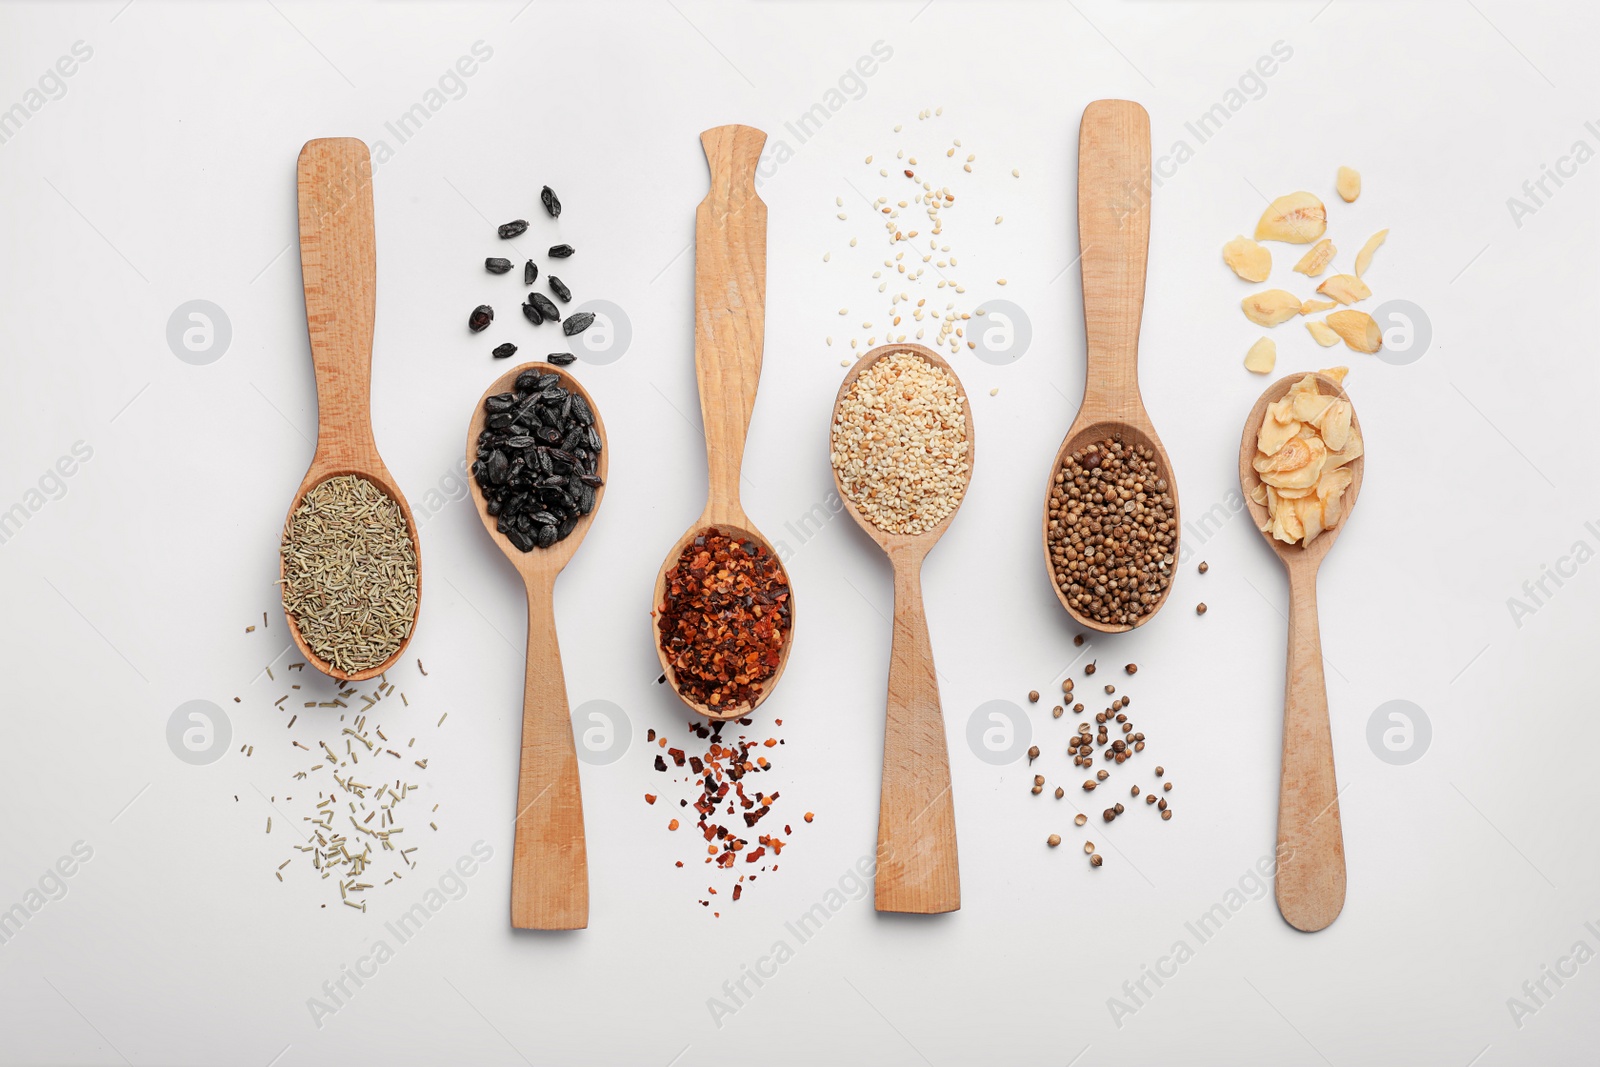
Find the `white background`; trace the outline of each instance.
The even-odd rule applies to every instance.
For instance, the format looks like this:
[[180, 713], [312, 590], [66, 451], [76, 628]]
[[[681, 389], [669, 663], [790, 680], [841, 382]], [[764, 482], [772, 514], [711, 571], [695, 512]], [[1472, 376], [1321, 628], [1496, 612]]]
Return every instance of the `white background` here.
[[[1518, 622], [1507, 603], [1581, 541], [1600, 548], [1592, 437], [1598, 167], [1581, 168], [1519, 222], [1506, 203], [1581, 140], [1598, 148], [1593, 7], [1502, 3], [784, 3], [207, 5], [112, 2], [0, 8], [0, 108], [16, 103], [79, 40], [94, 53], [0, 150], [1, 510], [19, 502], [78, 440], [94, 452], [0, 549], [4, 712], [0, 723], [0, 908], [10, 908], [80, 839], [94, 855], [0, 952], [0, 1060], [10, 1063], [936, 1063], [1496, 1064], [1593, 1062], [1600, 963], [1585, 966], [1519, 1026], [1506, 1002], [1600, 923], [1592, 796], [1595, 567], [1584, 565]], [[1342, 267], [1372, 230], [1393, 228], [1367, 276], [1376, 298], [1412, 301], [1431, 324], [1431, 346], [1409, 364], [1314, 346], [1297, 321], [1277, 328], [1280, 374], [1344, 362], [1368, 443], [1366, 488], [1322, 575], [1322, 624], [1349, 872], [1345, 912], [1322, 934], [1297, 934], [1266, 896], [1246, 904], [1203, 946], [1187, 929], [1274, 845], [1286, 582], [1247, 517], [1195, 534], [1167, 609], [1139, 633], [1078, 649], [1041, 567], [1037, 525], [1044, 474], [1082, 393], [1083, 343], [1074, 211], [1078, 119], [1096, 97], [1137, 98], [1150, 110], [1157, 156], [1183, 137], [1196, 151], [1155, 194], [1141, 380], [1192, 521], [1234, 493], [1241, 421], [1265, 383], [1240, 365], [1255, 335], [1217, 251], [1277, 194], [1306, 187], [1328, 199]], [[441, 804], [409, 879], [374, 892], [366, 916], [336, 905], [298, 856], [284, 818], [262, 831], [304, 761], [287, 740], [338, 737], [327, 717], [284, 729], [285, 628], [273, 581], [282, 514], [311, 457], [315, 405], [296, 252], [294, 161], [304, 140], [337, 134], [397, 147], [375, 176], [379, 279], [373, 393], [376, 439], [421, 520], [425, 589], [419, 632], [394, 680], [411, 702], [383, 719], [430, 755], [421, 803]], [[833, 520], [803, 544], [786, 530], [831, 492], [824, 437], [847, 338], [885, 306], [869, 276], [883, 241], [853, 190], [894, 189], [861, 161], [900, 146], [944, 169], [959, 197], [946, 220], [968, 306], [1002, 296], [1026, 309], [1032, 342], [1011, 366], [956, 357], [977, 416], [977, 472], [967, 503], [924, 573], [954, 771], [964, 908], [945, 918], [882, 917], [857, 898], [803, 946], [783, 926], [817, 902], [874, 843], [892, 586], [886, 562], [849, 521]], [[706, 480], [692, 365], [693, 212], [707, 185], [699, 131], [729, 121], [761, 126], [795, 151], [761, 186], [770, 211], [766, 363], [744, 468], [747, 512], [789, 555], [801, 619], [786, 677], [750, 731], [785, 737], [768, 782], [795, 831], [781, 865], [714, 920], [692, 837], [667, 832], [646, 729], [684, 738], [685, 710], [655, 680], [648, 595], [661, 555], [700, 510]], [[633, 744], [616, 763], [583, 766], [593, 914], [581, 934], [513, 934], [507, 919], [524, 632], [523, 591], [464, 501], [425, 506], [461, 458], [471, 405], [494, 374], [492, 343], [546, 344], [515, 312], [520, 281], [485, 275], [495, 222], [532, 220], [514, 259], [563, 238], [580, 250], [560, 271], [578, 294], [625, 308], [634, 340], [617, 362], [576, 366], [610, 428], [611, 480], [597, 524], [558, 586], [556, 604], [572, 706], [605, 699], [625, 709]], [[1108, 860], [1091, 871], [1070, 818], [1079, 793], [1061, 752], [1073, 720], [1030, 709], [1044, 771], [1070, 798], [1031, 797], [1027, 766], [983, 763], [965, 741], [974, 708], [1046, 690], [1090, 659], [1142, 667], [1124, 686], [1154, 757], [1113, 779], [1123, 786], [1166, 764], [1175, 819], [1143, 811], [1088, 831]], [[478, 839], [495, 858], [320, 1029], [307, 1003]], [[226, 709], [234, 748], [206, 767], [179, 761], [164, 734], [174, 708], [199, 698]], [[168, 349], [167, 317], [194, 298], [225, 309], [233, 341], [216, 363], [193, 367]], [[1366, 741], [1373, 710], [1396, 698], [1424, 709], [1433, 741], [1419, 761], [1391, 766]], [[494, 55], [403, 147], [385, 129], [480, 40]], [[880, 40], [893, 54], [806, 144], [784, 131]], [[1185, 130], [1280, 40], [1293, 54], [1204, 145]], [[796, 954], [718, 1029], [707, 1003], [782, 938]], [[1183, 939], [1195, 954], [1131, 1015], [1107, 1004]], [[1360, 168], [1367, 191], [1348, 207], [1331, 195], [1337, 165]], [[486, 299], [501, 311], [490, 334], [467, 334], [466, 313]], [[1283, 245], [1272, 283], [1309, 293]], [[559, 227], [537, 209], [546, 182], [566, 201]], [[980, 158], [969, 175], [943, 157], [953, 137]]]

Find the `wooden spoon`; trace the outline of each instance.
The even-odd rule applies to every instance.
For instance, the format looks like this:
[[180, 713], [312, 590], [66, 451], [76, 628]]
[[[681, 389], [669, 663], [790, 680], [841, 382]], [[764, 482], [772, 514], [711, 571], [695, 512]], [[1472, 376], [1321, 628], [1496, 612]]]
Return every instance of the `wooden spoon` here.
[[[303, 284], [318, 403], [317, 443], [311, 465], [288, 510], [291, 519], [308, 491], [331, 477], [354, 474], [372, 482], [399, 505], [408, 527], [417, 564], [417, 611], [421, 600], [421, 552], [410, 507], [378, 454], [370, 419], [370, 380], [375, 311], [376, 256], [370, 158], [366, 144], [352, 137], [310, 140], [303, 148], [298, 160], [298, 205]], [[286, 611], [290, 633], [302, 656], [316, 669], [339, 680], [364, 680], [385, 672], [402, 656], [415, 630], [415, 623], [397, 650], [381, 664], [349, 673], [324, 660], [307, 645], [294, 616]]]
[[[1353, 479], [1343, 495], [1343, 515], [1337, 524], [1321, 533], [1309, 547], [1281, 542], [1266, 533], [1267, 542], [1288, 570], [1290, 602], [1280, 795], [1276, 897], [1282, 916], [1295, 928], [1312, 933], [1330, 925], [1342, 910], [1346, 888], [1345, 864], [1316, 599], [1316, 578], [1321, 562], [1346, 525], [1363, 481], [1364, 455], [1349, 463]], [[1246, 420], [1240, 451], [1240, 480], [1249, 511], [1259, 530], [1268, 523], [1267, 508], [1250, 497], [1260, 479], [1251, 463], [1257, 454], [1257, 436], [1268, 405], [1282, 398], [1303, 374], [1281, 378], [1263, 393]], [[1315, 375], [1320, 393], [1348, 400], [1340, 384], [1323, 374]], [[1352, 429], [1359, 433], [1359, 421], [1352, 412]]]
[[[742, 457], [761, 370], [764, 339], [767, 207], [757, 194], [753, 178], [767, 134], [748, 126], [729, 125], [706, 130], [700, 137], [710, 168], [710, 190], [698, 208], [696, 220], [696, 319], [695, 360], [709, 468], [708, 500], [704, 512], [670, 550], [658, 574], [652, 603], [658, 615], [664, 604], [668, 575], [676, 568], [681, 553], [696, 536], [713, 529], [728, 537], [757, 542], [777, 561], [776, 553], [743, 512], [739, 498]], [[676, 693], [694, 710], [712, 719], [732, 719], [750, 712], [772, 694], [785, 669], [792, 645], [795, 622], [793, 590], [791, 585], [789, 624], [778, 666], [751, 703], [714, 709], [686, 695], [661, 644], [660, 627], [652, 626], [663, 671]], [[786, 584], [789, 577], [778, 562]]]
[[1150, 610], [1130, 624], [1100, 622], [1077, 611], [1056, 582], [1049, 538], [1050, 498], [1056, 472], [1076, 451], [1107, 438], [1153, 451], [1173, 499], [1171, 556], [1175, 563], [1179, 555], [1178, 493], [1172, 466], [1145, 409], [1138, 386], [1137, 355], [1145, 288], [1150, 222], [1148, 179], [1151, 158], [1149, 116], [1143, 107], [1131, 101], [1099, 100], [1086, 107], [1080, 129], [1078, 196], [1080, 259], [1087, 344], [1086, 383], [1083, 401], [1051, 468], [1045, 496], [1042, 533], [1047, 570], [1058, 599], [1079, 626], [1105, 633], [1126, 632], [1151, 620], [1170, 594], [1170, 584]]
[[[923, 533], [906, 535], [887, 533], [865, 517], [845, 491], [834, 468], [835, 489], [856, 522], [886, 553], [894, 570], [894, 614], [887, 705], [874, 906], [880, 912], [941, 913], [960, 909], [960, 890], [956, 833], [945, 727], [920, 585], [922, 562], [956, 516], [960, 501], [937, 526]], [[920, 345], [895, 344], [878, 347], [864, 355], [847, 374], [837, 394], [833, 419], [860, 373], [887, 355], [912, 354], [948, 371], [961, 389], [953, 368], [936, 353]], [[970, 484], [974, 454], [974, 425], [970, 406], [962, 389], [966, 419], [967, 468], [962, 497]]]
[[510, 370], [494, 381], [481, 397], [470, 422], [467, 449], [468, 468], [478, 460], [478, 439], [485, 426], [487, 398], [512, 391], [516, 378], [526, 370], [559, 377], [562, 386], [587, 402], [602, 443], [597, 472], [603, 483], [596, 489], [594, 507], [578, 520], [569, 536], [546, 548], [523, 552], [500, 532], [475, 477], [469, 476], [470, 492], [488, 534], [520, 574], [526, 587], [528, 606], [527, 648], [520, 770], [514, 834], [511, 910], [513, 928], [545, 930], [583, 929], [588, 923], [588, 894], [586, 850], [579, 771], [553, 609], [554, 584], [592, 524], [604, 496], [608, 462], [604, 425], [594, 400], [574, 377], [552, 364], [527, 363]]

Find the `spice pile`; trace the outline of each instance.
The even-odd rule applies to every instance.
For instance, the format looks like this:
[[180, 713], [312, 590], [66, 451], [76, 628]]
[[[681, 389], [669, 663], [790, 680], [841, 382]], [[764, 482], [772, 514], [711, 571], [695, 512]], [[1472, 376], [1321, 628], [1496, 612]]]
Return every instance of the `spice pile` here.
[[[530, 291], [521, 307], [524, 317], [536, 327], [547, 321], [562, 322], [561, 314], [555, 303], [542, 293]], [[495, 315], [492, 305], [484, 304], [476, 307], [469, 316], [468, 325], [473, 334], [481, 332], [494, 323]], [[564, 335], [570, 337], [583, 332], [594, 322], [594, 313], [581, 312], [570, 316], [562, 323]], [[558, 219], [563, 209], [560, 200], [549, 186], [543, 186], [539, 197], [550, 219]], [[528, 231], [529, 223], [524, 219], [517, 219], [497, 227], [498, 237], [503, 240], [515, 239]], [[488, 257], [484, 263], [487, 273], [498, 275], [509, 274], [513, 269], [513, 263], [504, 257]], [[571, 302], [571, 290], [559, 277], [549, 273], [546, 284], [562, 303]], [[539, 275], [538, 265], [530, 258], [524, 265], [522, 280], [523, 287], [535, 285]], [[571, 244], [561, 243], [550, 247], [546, 254], [553, 259], [568, 259], [576, 252]], [[505, 342], [493, 348], [492, 358], [501, 359], [514, 355], [519, 348], [515, 343]], [[570, 352], [550, 353], [546, 358], [551, 364], [568, 365], [576, 359]]]
[[[1073, 766], [1085, 770], [1093, 768], [1098, 760], [1107, 764], [1081, 783], [1083, 793], [1091, 793], [1102, 787], [1111, 788], [1112, 767], [1119, 767], [1146, 750], [1146, 733], [1136, 730], [1126, 711], [1132, 700], [1126, 694], [1117, 696], [1115, 684], [1104, 684], [1104, 695], [1116, 698], [1094, 716], [1094, 726], [1081, 721], [1067, 744], [1067, 754], [1071, 756]], [[1172, 811], [1165, 796], [1158, 796], [1154, 785], [1146, 790], [1134, 783], [1129, 789], [1129, 805], [1137, 806], [1136, 801], [1142, 794], [1146, 806], [1153, 806], [1163, 821], [1171, 821]], [[1062, 682], [1062, 704], [1052, 708], [1052, 718], [1062, 718], [1069, 703], [1075, 716], [1085, 714], [1085, 703], [1074, 701], [1075, 680], [1069, 677]], [[1127, 807], [1120, 800], [1102, 811], [1102, 821], [1109, 824], [1126, 813]], [[1093, 841], [1085, 841], [1082, 847], [1092, 866], [1099, 867], [1104, 862]], [[1031, 793], [1041, 795], [1048, 785], [1046, 775], [1035, 773], [1032, 779]], [[1034, 745], [1028, 751], [1029, 768], [1042, 756], [1039, 746]], [[1060, 835], [1052, 832], [1045, 843], [1052, 848], [1062, 843]], [[1074, 818], [1075, 827], [1084, 827], [1088, 821], [1087, 814], [1079, 813]], [[1097, 671], [1097, 662], [1093, 661], [1084, 666], [1085, 676], [1093, 676]], [[1138, 664], [1128, 663], [1123, 670], [1130, 677], [1138, 673]], [[1063, 800], [1067, 791], [1058, 784], [1053, 793], [1055, 800]], [[1165, 768], [1157, 764], [1153, 773], [1158, 780], [1165, 777]], [[1164, 780], [1159, 788], [1162, 794], [1172, 791], [1172, 783]], [[1031, 703], [1038, 703], [1040, 693], [1032, 691], [1027, 695]], [[1080, 633], [1074, 640], [1080, 647], [1086, 638]]]
[[[784, 824], [781, 837], [774, 832], [756, 834], [753, 848], [748, 836], [770, 815], [780, 793], [747, 789], [746, 777], [772, 770], [768, 755], [757, 754], [764, 749], [770, 752], [785, 742], [771, 736], [757, 742], [741, 732], [730, 742], [722, 738], [726, 721], [690, 721], [687, 728], [705, 745], [703, 753], [692, 755], [670, 744], [652, 728], [646, 737], [659, 749], [653, 759], [655, 771], [676, 776], [685, 767], [688, 774], [671, 780], [688, 786], [687, 796], [678, 799], [678, 809], [693, 809], [692, 824], [706, 843], [703, 861], [732, 882], [729, 900], [740, 900], [746, 884], [754, 883], [760, 873], [778, 870], [777, 858], [794, 832], [791, 825]], [[698, 900], [703, 907], [711, 907], [711, 897], [721, 895], [715, 885], [707, 885], [707, 897]], [[677, 832], [684, 822], [674, 815], [667, 823], [667, 830]], [[659, 796], [646, 792], [644, 799], [648, 805], [656, 805]], [[741, 728], [752, 725], [750, 718], [733, 719]], [[805, 812], [804, 822], [813, 822], [813, 813]], [[677, 860], [675, 865], [683, 869], [685, 861]], [[730, 817], [731, 827], [721, 820]]]
[[513, 392], [494, 395], [485, 399], [486, 423], [477, 440], [477, 456], [471, 471], [486, 500], [488, 514], [497, 518], [497, 529], [523, 552], [549, 547], [570, 535], [580, 518], [593, 510], [602, 481], [597, 472], [603, 443], [585, 397], [566, 389], [559, 374], [527, 370], [516, 377]]
[[790, 588], [781, 563], [761, 542], [734, 539], [713, 528], [700, 532], [682, 551], [675, 567], [667, 575], [658, 621], [660, 644], [680, 694], [711, 709], [724, 710], [753, 705], [781, 663], [791, 619]]
[[1082, 616], [1107, 624], [1131, 625], [1158, 606], [1171, 582], [1177, 533], [1174, 501], [1154, 451], [1145, 447], [1108, 439], [1091, 444], [1069, 456], [1055, 475], [1049, 499], [1047, 536], [1053, 579], [1071, 607]]
[[[880, 187], [889, 191], [870, 200], [866, 210], [883, 225], [884, 242], [891, 254], [871, 274], [880, 295], [894, 287], [880, 327], [870, 319], [860, 322], [866, 349], [879, 343], [905, 343], [914, 332], [913, 340], [924, 341], [930, 323], [937, 325], [936, 336], [927, 342], [936, 349], [948, 348], [952, 355], [977, 346], [965, 337], [967, 322], [984, 312], [959, 309], [955, 300], [947, 300], [943, 310], [929, 307], [926, 295], [913, 300], [913, 290], [924, 288], [923, 275], [931, 266], [938, 278], [933, 291], [946, 290], [952, 295], [965, 295], [966, 287], [954, 274], [960, 264], [949, 243], [942, 243], [944, 216], [956, 206], [956, 194], [946, 182], [974, 172], [978, 156], [963, 149], [960, 137], [930, 149], [931, 164], [920, 163], [916, 149], [896, 148], [894, 165], [875, 163], [875, 154], [866, 155], [863, 166], [876, 172]], [[916, 208], [926, 215], [929, 232], [925, 249], [916, 244], [922, 232], [901, 219], [903, 212]], [[923, 109], [917, 117], [919, 123], [932, 123], [943, 114], [943, 107]], [[835, 200], [838, 221], [848, 223], [852, 219], [842, 195]], [[851, 349], [863, 347], [863, 337], [850, 338]], [[904, 129], [903, 123], [893, 127], [898, 140]], [[848, 246], [857, 247], [860, 238], [851, 235]], [[838, 315], [849, 317], [849, 307], [842, 307]], [[832, 259], [831, 249], [823, 254], [824, 263]], [[993, 225], [1002, 224], [1003, 216], [995, 215]], [[1004, 287], [1006, 279], [1001, 277], [994, 284]], [[1012, 169], [1012, 178], [1020, 178], [1020, 171]], [[830, 334], [825, 341], [831, 347], [834, 339]]]
[[1316, 376], [1309, 373], [1294, 384], [1283, 398], [1267, 406], [1257, 438], [1257, 453], [1252, 465], [1260, 480], [1250, 491], [1251, 499], [1267, 508], [1268, 519], [1262, 528], [1277, 540], [1309, 546], [1323, 531], [1336, 525], [1343, 515], [1342, 496], [1354, 480], [1349, 464], [1363, 454], [1363, 440], [1353, 421], [1353, 407], [1348, 400], [1321, 394]]
[[[400, 880], [417, 865], [418, 845], [406, 845], [423, 823], [435, 832], [438, 802], [401, 820], [400, 806], [421, 787], [414, 781], [430, 762], [417, 751], [415, 736], [390, 735], [374, 718], [382, 704], [399, 717], [410, 702], [385, 675], [372, 679], [365, 695], [351, 682], [328, 699], [302, 701], [305, 708], [338, 709], [337, 719], [312, 712], [302, 724], [300, 713], [292, 713], [285, 728], [293, 731], [298, 722], [301, 734], [323, 735], [308, 744], [291, 735], [290, 745], [314, 761], [293, 773], [294, 782], [317, 787], [314, 799], [301, 792], [302, 828], [290, 826], [299, 837], [293, 851], [306, 855], [320, 880], [335, 880], [343, 905], [365, 912], [368, 891]], [[273, 703], [280, 711], [303, 686], [297, 683]], [[294, 858], [290, 857], [277, 866], [274, 875], [281, 883]], [[282, 815], [279, 797], [273, 795], [268, 801]], [[289, 671], [303, 671], [305, 663], [294, 663]], [[273, 819], [267, 818], [266, 833], [273, 833]], [[289, 805], [296, 797], [282, 796], [282, 805]], [[253, 755], [255, 745], [245, 745], [245, 755]], [[427, 675], [419, 659], [418, 671]], [[319, 677], [313, 686], [326, 685]], [[448, 713], [437, 720], [441, 727]]]
[[843, 492], [870, 522], [891, 534], [919, 534], [935, 528], [958, 506], [965, 492], [970, 468], [965, 396], [955, 375], [913, 353], [893, 353], [875, 361], [857, 377], [840, 403], [832, 427], [831, 458]]
[[329, 478], [308, 491], [287, 521], [280, 548], [283, 570], [281, 584], [284, 607], [310, 651], [345, 674], [377, 667], [400, 649], [412, 631], [418, 604], [418, 572], [415, 546], [402, 507], [373, 483], [355, 474]]
[[[1327, 226], [1327, 206], [1311, 192], [1298, 191], [1273, 200], [1259, 220], [1252, 240], [1241, 235], [1223, 245], [1223, 261], [1241, 279], [1252, 282], [1266, 282], [1272, 267], [1271, 253], [1257, 241], [1314, 244], [1291, 269], [1310, 278], [1320, 277], [1338, 252], [1332, 241], [1324, 236]], [[1318, 286], [1317, 293], [1327, 298], [1302, 300], [1285, 289], [1270, 289], [1244, 298], [1240, 303], [1245, 316], [1253, 323], [1270, 328], [1294, 318], [1360, 302], [1373, 295], [1363, 278], [1377, 248], [1385, 242], [1388, 229], [1372, 234], [1356, 255], [1352, 274], [1333, 274]], [[1307, 319], [1306, 326], [1316, 343], [1326, 348], [1342, 340], [1350, 350], [1374, 354], [1382, 347], [1382, 333], [1373, 317], [1356, 309], [1336, 310], [1321, 321]], [[1276, 343], [1265, 335], [1251, 346], [1244, 361], [1248, 371], [1270, 374], [1276, 362]], [[1361, 191], [1361, 175], [1350, 167], [1339, 167], [1334, 188], [1345, 203], [1355, 202]]]

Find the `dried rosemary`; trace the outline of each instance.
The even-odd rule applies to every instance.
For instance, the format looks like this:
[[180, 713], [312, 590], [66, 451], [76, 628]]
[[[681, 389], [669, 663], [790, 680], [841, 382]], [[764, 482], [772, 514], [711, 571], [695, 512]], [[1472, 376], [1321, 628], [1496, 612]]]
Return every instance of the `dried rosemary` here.
[[380, 665], [400, 648], [411, 633], [417, 606], [417, 559], [405, 516], [400, 506], [373, 483], [353, 474], [327, 479], [308, 492], [289, 519], [281, 545], [283, 602], [286, 612], [294, 620], [308, 647], [326, 662], [349, 674]]

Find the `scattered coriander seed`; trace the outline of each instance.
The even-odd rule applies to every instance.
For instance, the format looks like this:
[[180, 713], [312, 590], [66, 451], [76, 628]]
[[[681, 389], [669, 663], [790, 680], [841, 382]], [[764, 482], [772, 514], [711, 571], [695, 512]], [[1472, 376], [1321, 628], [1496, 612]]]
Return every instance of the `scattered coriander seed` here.
[[1116, 811], [1112, 808], [1108, 808], [1103, 811], [1102, 817], [1104, 822], [1109, 823], [1116, 817]]
[[1168, 802], [1163, 798], [1158, 801], [1157, 806], [1160, 811], [1164, 811], [1168, 810]]
[[1031, 703], [1037, 703], [1040, 698], [1040, 693], [1036, 690], [1029, 691], [1028, 698]]
[[1045, 783], [1045, 778], [1041, 775], [1035, 775], [1034, 781], [1034, 785], [1042, 787]]
[[1125, 666], [1125, 672], [1129, 675], [1135, 675], [1139, 669], [1136, 663], [1130, 663]]
[[1147, 805], [1156, 803], [1158, 797], [1153, 793], [1148, 793], [1145, 798]]
[[1114, 685], [1108, 684], [1104, 686], [1104, 691], [1107, 695], [1111, 695], [1115, 693], [1115, 689]]
[[1080, 714], [1085, 710], [1085, 706], [1081, 703], [1075, 703], [1073, 709], [1075, 713]]
[[1052, 833], [1047, 839], [1047, 845], [1052, 848], [1059, 846], [1061, 839], [1059, 835]]
[[1168, 809], [1161, 812], [1161, 819], [1165, 821], [1172, 819], [1172, 809]]
[[1064, 796], [1064, 789], [1058, 786], [1056, 789], [1054, 794], [1056, 799], [1062, 799]]
[[1162, 787], [1163, 791], [1170, 791], [1172, 787], [1172, 782], [1168, 781], [1163, 783]]
[[1131, 787], [1130, 796], [1136, 797], [1139, 796], [1141, 791], [1139, 786], [1136, 784]]
[[1085, 636], [1081, 633], [1079, 633], [1074, 636], [1074, 647], [1081, 647], [1085, 641]]
[[1030, 764], [1040, 756], [1040, 748], [1036, 745], [1032, 745], [1028, 751], [1028, 757]]
[[1209, 570], [1209, 564], [1205, 561], [1201, 561], [1197, 568], [1199, 573], [1204, 574]]
[[1037, 795], [1041, 794], [1043, 790], [1043, 785], [1036, 784], [1030, 788], [1033, 795]]
[[1101, 770], [1096, 773], [1096, 781], [1105, 781], [1109, 776], [1109, 772], [1105, 770]]
[[1080, 827], [1086, 824], [1087, 820], [1087, 816], [1081, 813], [1080, 813], [1075, 816], [1074, 821], [1075, 825], [1080, 826]]
[[1096, 789], [1098, 784], [1096, 780], [1092, 779], [1088, 779], [1083, 782], [1082, 787], [1084, 791], [1091, 792]]
[[1207, 610], [1207, 606], [1203, 601], [1196, 606], [1196, 615], [1204, 615]]
[[1164, 767], [1158, 764], [1155, 769], [1155, 773], [1157, 777], [1162, 777], [1164, 774]]
[[1064, 713], [1064, 709], [1062, 705], [1057, 705], [1052, 708], [1052, 717], [1057, 719], [1061, 718]]
[[1125, 809], [1124, 805], [1120, 802], [1117, 802], [1114, 806], [1113, 810], [1119, 815], [1124, 813]]
[[1083, 846], [1085, 854], [1092, 854], [1096, 848], [1092, 841], [1086, 841]]
[[1090, 861], [1091, 866], [1096, 867], [1102, 866], [1103, 862], [1102, 856], [1096, 853], [1090, 856]]

